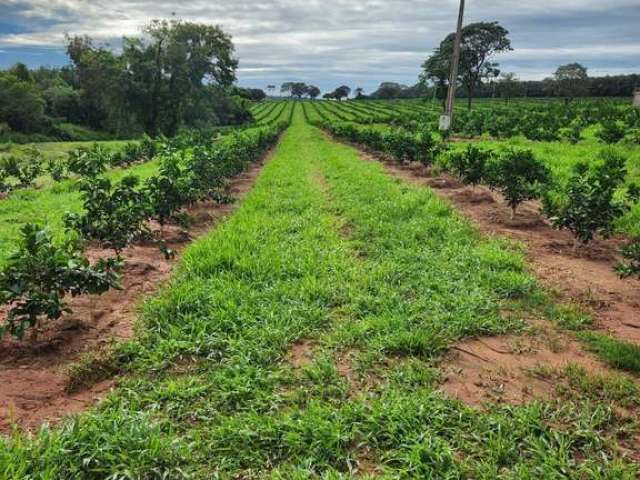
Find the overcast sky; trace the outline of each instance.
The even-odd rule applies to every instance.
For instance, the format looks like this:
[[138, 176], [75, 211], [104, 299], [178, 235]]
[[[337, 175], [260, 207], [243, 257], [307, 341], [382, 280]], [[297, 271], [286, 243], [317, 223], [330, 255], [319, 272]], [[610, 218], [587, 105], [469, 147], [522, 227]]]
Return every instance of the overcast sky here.
[[[240, 85], [264, 88], [269, 83], [279, 84], [284, 81], [303, 81], [316, 84], [325, 90], [343, 83], [370, 91], [382, 81], [396, 81], [407, 84], [414, 84], [420, 71], [420, 64], [445, 35], [454, 29], [459, 0], [428, 1], [424, 0], [188, 0], [180, 1], [146, 0], [0, 0], [0, 68], [22, 61], [30, 66], [65, 64], [64, 33], [85, 34], [118, 48], [122, 35], [139, 35], [141, 25], [154, 18], [168, 18], [174, 13], [181, 19], [218, 24], [232, 34], [240, 63], [238, 75]], [[579, 61], [587, 66], [591, 75], [640, 72], [640, 0], [537, 0], [529, 2], [502, 0], [469, 0], [465, 23], [484, 20], [497, 20], [510, 31], [514, 51], [498, 57], [503, 71], [515, 72], [521, 79], [539, 79], [550, 75], [558, 64]]]

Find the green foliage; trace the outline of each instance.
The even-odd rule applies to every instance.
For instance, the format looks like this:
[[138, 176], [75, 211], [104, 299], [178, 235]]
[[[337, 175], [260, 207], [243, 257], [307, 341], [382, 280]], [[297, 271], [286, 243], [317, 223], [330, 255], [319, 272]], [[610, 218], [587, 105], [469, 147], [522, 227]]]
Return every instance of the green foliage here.
[[98, 144], [94, 144], [91, 148], [82, 147], [69, 153], [67, 162], [69, 171], [83, 177], [95, 177], [103, 173], [107, 168], [111, 161], [111, 157], [108, 151]]
[[465, 184], [469, 184], [475, 186], [479, 184], [484, 180], [486, 167], [487, 163], [492, 155], [491, 151], [484, 150], [470, 143], [464, 151], [458, 151], [450, 152], [448, 159], [449, 165], [458, 176], [462, 179]]
[[46, 170], [54, 181], [58, 182], [63, 180], [68, 177], [67, 163], [61, 159], [50, 158], [47, 163]]
[[144, 192], [150, 206], [151, 212], [151, 217], [157, 219], [162, 226], [178, 211], [184, 206], [196, 200], [196, 193], [191, 183], [191, 177], [187, 168], [182, 165], [178, 155], [174, 154], [170, 154], [162, 157], [158, 174], [149, 178], [146, 182], [144, 188]]
[[491, 188], [498, 190], [504, 197], [514, 216], [517, 208], [523, 201], [539, 198], [543, 187], [549, 182], [550, 173], [544, 162], [535, 156], [531, 150], [514, 147], [510, 147], [502, 151], [497, 152], [493, 155], [486, 168], [486, 174], [487, 182]]
[[86, 177], [80, 181], [80, 189], [82, 193], [84, 208], [84, 212], [80, 214], [68, 213], [65, 219], [66, 228], [77, 230], [85, 239], [97, 241], [102, 245], [119, 252], [135, 240], [146, 234], [145, 222], [149, 214], [149, 201], [144, 191], [138, 188], [140, 181], [137, 176], [127, 176], [115, 184], [107, 178], [97, 177]]
[[607, 238], [613, 231], [615, 221], [629, 208], [625, 202], [615, 198], [615, 193], [624, 182], [626, 173], [626, 159], [615, 151], [605, 150], [600, 153], [601, 163], [591, 166], [586, 162], [580, 162], [575, 165], [573, 174], [564, 187], [557, 191], [548, 192], [543, 199], [543, 211], [550, 219], [555, 228], [568, 230], [573, 234], [576, 241], [585, 244], [589, 243], [597, 234]]
[[65, 312], [70, 311], [63, 299], [67, 295], [100, 294], [111, 288], [119, 288], [121, 263], [119, 259], [102, 259], [92, 266], [80, 250], [78, 242], [68, 237], [61, 245], [56, 245], [48, 232], [38, 225], [28, 224], [21, 229], [21, 239], [18, 251], [12, 255], [0, 273], [0, 303], [8, 305], [9, 310], [5, 324], [0, 326], [0, 336], [9, 333], [21, 338], [28, 328], [37, 326], [43, 316], [48, 320], [56, 320]]
[[389, 155], [399, 162], [410, 161], [417, 161], [428, 166], [445, 147], [434, 140], [432, 132], [428, 129], [424, 128], [416, 132], [411, 132], [402, 128], [383, 130], [372, 127], [364, 127], [351, 123], [325, 121], [321, 125], [335, 135], [362, 144]]
[[0, 122], [6, 122], [11, 129], [25, 133], [35, 132], [41, 129], [45, 123], [45, 117], [44, 112], [45, 102], [42, 98], [36, 86], [29, 82], [22, 80], [11, 74], [0, 72]]
[[624, 278], [635, 276], [640, 277], [640, 238], [635, 238], [622, 248], [622, 254], [625, 260], [616, 267], [617, 272]]
[[581, 134], [583, 127], [584, 129], [583, 121], [580, 117], [576, 117], [578, 118], [573, 119], [567, 127], [560, 128], [558, 132], [560, 137], [565, 140], [574, 145], [578, 143], [581, 139]]
[[594, 350], [600, 358], [613, 367], [622, 370], [636, 373], [640, 373], [640, 346], [619, 340], [613, 337], [593, 332], [585, 332], [580, 335], [590, 348]]
[[624, 138], [626, 133], [626, 125], [622, 122], [611, 119], [607, 119], [602, 122], [601, 129], [597, 133], [597, 135], [602, 142], [609, 144], [613, 144], [618, 142]]
[[37, 149], [30, 149], [26, 156], [21, 157], [11, 156], [0, 158], [0, 182], [4, 182], [12, 178], [18, 183], [13, 185], [14, 188], [27, 188], [32, 186], [35, 180], [43, 171], [42, 160], [41, 155]]

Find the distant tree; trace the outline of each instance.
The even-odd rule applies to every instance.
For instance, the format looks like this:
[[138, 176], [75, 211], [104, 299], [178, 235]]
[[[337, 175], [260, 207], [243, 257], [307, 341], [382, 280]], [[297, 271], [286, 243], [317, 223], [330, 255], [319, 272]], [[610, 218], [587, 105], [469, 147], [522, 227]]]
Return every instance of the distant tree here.
[[[113, 53], [104, 48], [95, 46], [91, 38], [87, 36], [67, 37], [67, 53], [71, 59], [74, 83], [74, 87], [80, 91], [80, 102], [83, 115], [83, 123], [95, 129], [106, 130], [118, 130], [118, 126], [122, 123], [123, 113], [126, 109], [135, 110], [143, 107], [135, 105], [138, 102], [146, 104], [142, 92], [143, 81], [149, 82], [152, 77], [148, 74], [137, 82], [135, 78], [121, 75], [124, 69], [122, 61]], [[140, 87], [130, 88], [131, 81], [138, 83]], [[128, 96], [125, 92], [129, 87], [131, 91]]]
[[32, 76], [28, 68], [24, 63], [18, 62], [9, 69], [9, 73], [13, 74], [16, 77], [20, 80], [29, 83], [33, 81]]
[[242, 98], [253, 101], [260, 101], [266, 99], [266, 93], [262, 89], [234, 87], [232, 91], [234, 95], [236, 95]]
[[354, 94], [356, 99], [360, 99], [363, 98], [364, 94], [363, 96], [364, 89], [362, 87], [358, 87], [354, 90]]
[[271, 96], [275, 92], [276, 88], [276, 86], [272, 84], [271, 84], [267, 86], [267, 90]]
[[319, 88], [316, 86], [310, 85], [312, 86], [308, 86], [307, 93], [307, 94], [311, 99], [315, 99], [319, 96], [321, 92]]
[[[499, 74], [498, 63], [489, 61], [497, 54], [512, 50], [511, 42], [508, 36], [509, 32], [497, 22], [480, 22], [467, 25], [463, 28], [462, 33], [459, 72], [459, 79], [466, 89], [468, 101], [468, 108], [471, 109], [472, 101], [476, 87], [486, 78], [495, 77]], [[436, 56], [433, 60], [434, 65], [430, 66], [430, 71], [436, 71], [440, 68], [440, 75], [444, 72], [444, 60], [451, 57], [455, 37], [455, 33], [451, 33], [444, 39], [439, 48], [440, 57]], [[449, 71], [450, 60], [448, 59], [446, 71]]]
[[351, 92], [351, 88], [345, 85], [342, 85], [334, 90], [332, 93], [333, 97], [339, 101], [343, 98], [347, 98], [350, 94]]
[[308, 94], [308, 87], [305, 83], [301, 82], [294, 82], [291, 86], [291, 95], [298, 98], [299, 99]]
[[436, 90], [436, 95], [442, 102], [443, 110], [445, 106], [446, 94], [450, 71], [450, 61], [451, 57], [450, 44], [443, 42], [423, 64], [422, 67], [423, 71], [420, 77], [421, 82], [425, 84], [431, 80]]
[[586, 95], [589, 90], [589, 79], [586, 67], [578, 63], [570, 63], [558, 67], [554, 75], [556, 91], [558, 96], [563, 96], [568, 101], [572, 100], [573, 98]]
[[14, 130], [29, 133], [38, 131], [45, 120], [45, 102], [36, 86], [32, 83], [26, 82], [21, 80], [12, 74], [4, 74], [0, 73], [0, 122], [5, 122]]
[[291, 91], [293, 83], [294, 82], [286, 82], [282, 84], [281, 85], [280, 90], [280, 94], [283, 95], [291, 95]]
[[507, 103], [511, 98], [518, 96], [521, 92], [521, 86], [520, 82], [515, 73], [503, 73], [500, 77], [497, 83], [498, 94], [502, 99], [503, 97]]
[[67, 122], [78, 123], [82, 123], [83, 118], [83, 114], [81, 106], [81, 96], [79, 91], [74, 89], [68, 85], [63, 83], [59, 83], [48, 88], [43, 92], [43, 96], [46, 101], [46, 111], [49, 116], [56, 118], [64, 118]]
[[326, 93], [321, 97], [324, 99], [328, 100], [335, 99], [334, 92], [329, 92], [331, 93]]
[[286, 82], [281, 85], [280, 90], [282, 94], [287, 94], [292, 97], [302, 98], [306, 93], [307, 95], [308, 87], [305, 83], [301, 82]]
[[238, 63], [233, 56], [234, 47], [230, 37], [220, 27], [177, 20], [166, 21], [154, 20], [143, 28], [146, 38], [126, 39], [123, 51], [124, 60], [137, 75], [151, 75], [152, 81], [143, 83], [142, 93], [144, 100], [136, 105], [143, 105], [139, 113], [145, 120], [146, 132], [153, 136], [161, 132], [172, 135], [176, 132], [180, 125], [189, 119], [185, 114], [188, 106], [198, 103], [207, 110], [206, 99], [203, 95], [205, 83], [224, 88], [230, 87], [235, 80], [235, 73]]
[[395, 98], [399, 98], [401, 94], [407, 87], [404, 85], [394, 82], [382, 82], [376, 91], [374, 91], [371, 95], [372, 98], [387, 99]]

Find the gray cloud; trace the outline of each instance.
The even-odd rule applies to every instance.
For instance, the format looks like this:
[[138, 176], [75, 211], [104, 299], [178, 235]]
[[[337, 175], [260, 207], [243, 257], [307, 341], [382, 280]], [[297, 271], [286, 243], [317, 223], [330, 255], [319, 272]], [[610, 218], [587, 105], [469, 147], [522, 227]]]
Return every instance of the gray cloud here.
[[[296, 79], [317, 83], [324, 90], [342, 82], [371, 89], [382, 80], [394, 80], [409, 84], [416, 82], [422, 61], [447, 33], [454, 28], [458, 0], [433, 1], [421, 0], [323, 0], [264, 0], [252, 2], [245, 0], [197, 0], [181, 3], [163, 0], [0, 0], [9, 22], [20, 28], [9, 30], [0, 28], [0, 48], [7, 50], [61, 49], [65, 32], [88, 35], [117, 46], [120, 36], [139, 34], [141, 25], [153, 18], [165, 18], [174, 14], [183, 19], [220, 24], [233, 35], [240, 61], [239, 79], [241, 84], [256, 86]], [[504, 71], [514, 71], [522, 78], [541, 78], [550, 74], [560, 62], [581, 61], [597, 74], [640, 71], [640, 38], [637, 33], [640, 22], [640, 0], [613, 0], [606, 2], [591, 0], [541, 0], [523, 5], [507, 0], [469, 0], [466, 21], [497, 20], [510, 30], [514, 51], [498, 58]]]

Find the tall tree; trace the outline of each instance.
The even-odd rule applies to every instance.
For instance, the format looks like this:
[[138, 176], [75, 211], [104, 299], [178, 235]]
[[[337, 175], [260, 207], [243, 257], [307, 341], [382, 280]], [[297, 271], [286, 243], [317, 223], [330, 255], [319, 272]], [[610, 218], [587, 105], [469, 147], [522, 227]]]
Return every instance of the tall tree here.
[[451, 44], [443, 42], [440, 47], [436, 48], [430, 57], [426, 59], [422, 66], [423, 71], [420, 77], [420, 81], [426, 85], [429, 81], [433, 83], [436, 96], [441, 100], [443, 111], [445, 107], [451, 59], [452, 52], [450, 50]]
[[186, 112], [199, 112], [197, 106], [201, 105], [204, 110], [211, 110], [205, 104], [209, 101], [205, 93], [208, 87], [229, 88], [234, 81], [238, 62], [234, 57], [234, 47], [230, 36], [223, 32], [220, 27], [177, 20], [165, 21], [154, 20], [144, 28], [146, 36], [142, 38], [126, 38], [123, 49], [123, 56], [135, 95], [134, 103], [137, 107], [137, 114], [142, 118], [147, 132], [153, 135], [160, 133], [173, 134], [181, 124], [191, 118]]
[[578, 63], [572, 63], [559, 66], [554, 74], [554, 77], [557, 95], [565, 97], [566, 101], [569, 101], [576, 97], [583, 96], [587, 94], [589, 90], [589, 79], [586, 67]]
[[311, 85], [309, 85], [307, 90], [307, 94], [311, 99], [315, 99], [320, 95], [321, 91], [317, 86]]
[[[462, 31], [459, 71], [459, 79], [467, 91], [468, 103], [468, 108], [471, 109], [474, 90], [486, 78], [499, 76], [498, 64], [490, 60], [497, 54], [512, 50], [511, 42], [508, 36], [509, 32], [497, 22], [479, 22], [466, 25]], [[455, 38], [455, 33], [451, 33], [441, 43], [438, 49], [425, 63], [423, 67], [428, 78], [442, 79], [445, 71], [450, 72], [450, 54], [453, 50], [453, 45]]]
[[73, 64], [73, 83], [80, 89], [80, 102], [85, 124], [95, 129], [106, 130], [119, 130], [119, 124], [126, 106], [123, 105], [125, 82], [122, 76], [124, 67], [121, 58], [105, 48], [95, 46], [92, 40], [86, 36], [67, 37], [67, 52]]
[[345, 85], [342, 85], [334, 90], [334, 92], [332, 92], [332, 98], [334, 98], [340, 101], [343, 98], [347, 98], [350, 94], [351, 92], [351, 88]]

